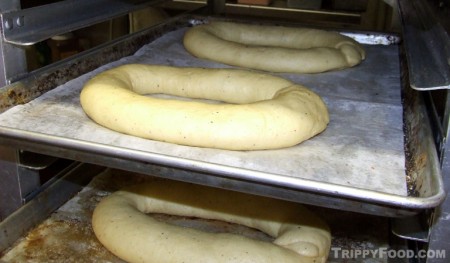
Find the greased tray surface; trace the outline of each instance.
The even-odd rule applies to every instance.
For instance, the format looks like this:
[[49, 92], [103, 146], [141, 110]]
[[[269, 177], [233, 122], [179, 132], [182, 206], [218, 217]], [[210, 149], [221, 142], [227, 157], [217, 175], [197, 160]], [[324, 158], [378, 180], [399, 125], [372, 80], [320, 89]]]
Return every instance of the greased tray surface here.
[[[100, 201], [111, 193], [129, 185], [159, 180], [159, 178], [112, 169], [108, 169], [97, 176], [75, 196], [59, 208], [49, 217], [19, 240], [0, 256], [0, 262], [10, 263], [33, 262], [39, 263], [44, 262], [102, 262], [121, 263], [125, 262], [108, 251], [96, 238], [91, 223], [93, 210]], [[371, 249], [378, 248], [389, 249], [388, 231], [389, 219], [379, 217], [311, 207], [316, 214], [325, 220], [330, 227], [332, 235], [332, 249]], [[158, 214], [151, 214], [157, 219], [170, 224], [193, 228], [208, 232], [232, 233], [267, 242], [272, 242], [273, 238], [257, 230], [238, 225], [220, 221], [188, 217], [181, 217]], [[335, 253], [331, 253], [327, 262], [346, 262], [346, 258], [334, 258]], [[378, 259], [371, 259], [371, 263], [378, 263], [387, 262], [385, 256]], [[347, 224], [350, 219], [353, 224]]]
[[167, 33], [156, 40], [144, 46], [133, 55], [105, 65], [95, 70], [70, 81], [26, 104], [16, 106], [0, 115], [1, 128], [8, 133], [23, 133], [28, 137], [43, 136], [47, 139], [68, 140], [72, 143], [80, 143], [90, 150], [95, 151], [106, 147], [109, 151], [126, 154], [128, 159], [134, 156], [149, 156], [154, 159], [148, 161], [171, 163], [180, 167], [190, 166], [208, 170], [210, 177], [232, 170], [235, 177], [250, 178], [252, 181], [277, 184], [281, 182], [288, 187], [331, 192], [333, 187], [344, 186], [335, 192], [356, 191], [350, 195], [355, 198], [366, 199], [369, 194], [376, 203], [378, 198], [388, 204], [392, 196], [397, 206], [404, 203], [403, 197], [408, 198], [406, 179], [404, 140], [399, 53], [398, 45], [364, 45], [368, 56], [360, 66], [344, 70], [317, 74], [277, 74], [293, 81], [306, 86], [320, 95], [328, 106], [331, 120], [327, 129], [319, 135], [294, 147], [276, 150], [258, 151], [230, 151], [183, 146], [143, 139], [122, 134], [109, 130], [94, 123], [84, 114], [79, 102], [79, 94], [85, 81], [104, 70], [124, 64], [133, 63], [160, 64], [178, 66], [212, 67], [219, 68], [228, 66], [214, 62], [198, 59], [190, 55], [183, 47], [182, 38], [189, 25]]

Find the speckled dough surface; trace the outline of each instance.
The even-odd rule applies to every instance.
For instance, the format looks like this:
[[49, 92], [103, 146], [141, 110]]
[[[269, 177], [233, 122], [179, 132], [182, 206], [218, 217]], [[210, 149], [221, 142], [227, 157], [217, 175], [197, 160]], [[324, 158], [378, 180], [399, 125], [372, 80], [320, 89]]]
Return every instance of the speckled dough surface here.
[[183, 41], [185, 47], [189, 52], [197, 57], [236, 66], [274, 72], [307, 73], [318, 73], [333, 70], [337, 70], [355, 66], [365, 59], [365, 52], [363, 47], [357, 42], [352, 39], [337, 32], [307, 28], [260, 25], [229, 22], [219, 22], [215, 21], [206, 24], [195, 26], [186, 32]]
[[[329, 118], [326, 106], [318, 95], [304, 87], [279, 77], [247, 70], [229, 69], [217, 69], [137, 64], [127, 64], [99, 74], [85, 84], [80, 96], [81, 105], [88, 116], [98, 123], [113, 130], [144, 138], [185, 145], [233, 150], [258, 150], [291, 147], [308, 139], [323, 131], [329, 122]], [[149, 94], [162, 94], [176, 96], [184, 99], [157, 98]], [[211, 100], [222, 103], [186, 100], [187, 98]]]
[[[174, 181], [155, 181], [150, 183], [132, 186], [114, 193], [100, 202], [94, 211], [92, 224], [96, 236], [110, 251], [128, 262], [136, 263], [140, 262], [153, 263], [161, 262], [182, 263], [188, 258], [190, 262], [201, 263], [213, 262], [222, 263], [248, 263], [252, 262], [265, 263], [325, 263], [330, 249], [331, 238], [328, 226], [318, 217], [303, 206], [299, 204], [269, 198]], [[262, 231], [276, 239], [272, 243], [261, 241], [227, 233], [211, 233], [167, 224], [149, 217], [145, 213], [165, 213], [173, 215], [218, 220], [242, 225]]]

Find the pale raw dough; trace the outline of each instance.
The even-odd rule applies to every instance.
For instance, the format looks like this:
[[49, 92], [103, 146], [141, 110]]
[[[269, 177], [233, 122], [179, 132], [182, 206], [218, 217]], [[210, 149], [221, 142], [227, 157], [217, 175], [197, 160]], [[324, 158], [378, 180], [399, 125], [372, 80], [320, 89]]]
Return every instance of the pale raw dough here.
[[183, 40], [185, 48], [196, 57], [220, 62], [225, 64], [273, 72], [306, 73], [316, 73], [352, 67], [360, 63], [365, 57], [365, 51], [359, 43], [348, 37], [336, 32], [315, 29], [274, 26], [269, 26], [215, 21], [207, 24], [195, 26], [186, 32]]
[[[129, 262], [179, 263], [186, 262], [244, 263], [248, 262], [269, 263], [325, 263], [328, 256], [331, 240], [329, 229], [325, 223], [302, 205], [275, 199], [173, 181], [162, 180], [134, 186], [118, 191], [103, 199], [95, 209], [92, 221], [94, 232], [101, 243], [114, 254]], [[249, 238], [240, 235], [227, 233], [212, 233], [162, 222], [147, 215], [144, 213], [158, 213], [218, 220], [239, 224], [260, 230], [276, 238], [272, 243]]]
[[[85, 84], [80, 96], [81, 105], [87, 115], [97, 123], [116, 131], [144, 138], [184, 145], [235, 150], [248, 150], [271, 149], [293, 146], [316, 135], [325, 129], [329, 121], [328, 111], [322, 99], [316, 94], [304, 87], [278, 77], [246, 70], [224, 69], [186, 68], [154, 65], [130, 64], [111, 69], [99, 74]], [[160, 93], [182, 97], [220, 101], [226, 103], [213, 103], [143, 96], [143, 94], [158, 94]]]

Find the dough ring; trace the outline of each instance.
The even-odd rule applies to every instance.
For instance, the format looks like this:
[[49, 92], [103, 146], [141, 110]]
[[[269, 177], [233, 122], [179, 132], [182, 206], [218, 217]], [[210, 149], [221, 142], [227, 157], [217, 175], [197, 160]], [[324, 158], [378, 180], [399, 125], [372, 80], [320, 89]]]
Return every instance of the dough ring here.
[[[103, 199], [94, 210], [92, 222], [94, 231], [100, 242], [115, 255], [129, 262], [155, 262], [159, 263], [170, 262], [174, 263], [189, 262], [201, 263], [206, 262], [226, 262], [291, 263], [321, 263], [326, 262], [331, 244], [331, 237], [327, 225], [319, 218], [302, 205], [275, 199], [257, 196], [174, 181], [161, 180], [145, 184], [137, 185], [118, 191]], [[229, 233], [212, 233], [162, 222], [147, 215], [144, 213], [158, 213], [226, 221], [258, 229], [276, 238], [272, 243]]]
[[[184, 68], [154, 65], [131, 64], [118, 67], [101, 73], [86, 83], [80, 95], [81, 105], [88, 116], [99, 124], [116, 131], [144, 138], [185, 145], [235, 150], [247, 150], [270, 149], [293, 146], [323, 131], [326, 127], [329, 120], [327, 109], [320, 97], [306, 88], [279, 77], [243, 70], [227, 69]], [[182, 97], [220, 101], [226, 103], [216, 103], [143, 96], [143, 94], [157, 94], [159, 93]]]
[[184, 45], [188, 52], [197, 57], [236, 66], [274, 72], [307, 73], [316, 73], [353, 67], [365, 59], [365, 51], [359, 43], [348, 37], [335, 32], [315, 29], [256, 25], [214, 21], [207, 24], [195, 26], [186, 32], [184, 38]]

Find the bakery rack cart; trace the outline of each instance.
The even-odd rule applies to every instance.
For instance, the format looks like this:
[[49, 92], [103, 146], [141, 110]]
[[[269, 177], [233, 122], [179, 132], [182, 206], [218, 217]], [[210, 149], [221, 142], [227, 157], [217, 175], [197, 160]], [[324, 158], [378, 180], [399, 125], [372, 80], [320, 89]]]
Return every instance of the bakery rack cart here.
[[[450, 227], [446, 226], [450, 212], [450, 201], [446, 196], [450, 183], [450, 146], [448, 142], [450, 105], [450, 43], [449, 39], [450, 26], [446, 20], [450, 6], [450, 1], [413, 0], [384, 1], [391, 5], [400, 22], [400, 34], [383, 32], [379, 16], [385, 16], [385, 11], [377, 14], [296, 8], [285, 6], [263, 6], [220, 0], [196, 1], [175, 0], [171, 1], [153, 0], [63, 0], [23, 9], [20, 0], [10, 0], [0, 2], [0, 116], [17, 106], [26, 104], [78, 77], [89, 73], [102, 66], [133, 54], [144, 45], [160, 38], [169, 32], [212, 19], [239, 20], [273, 24], [293, 24], [298, 23], [339, 28], [349, 34], [361, 36], [367, 41], [386, 41], [398, 45], [405, 109], [405, 145], [408, 167], [408, 194], [401, 196], [317, 181], [276, 176], [269, 172], [257, 171], [142, 150], [48, 134], [34, 130], [27, 130], [0, 123], [0, 251], [4, 251], [81, 189], [92, 177], [108, 168], [154, 175], [211, 186], [290, 200], [314, 206], [389, 218], [389, 230], [406, 246], [436, 251], [445, 250], [450, 258]], [[43, 41], [154, 6], [169, 10], [171, 15], [149, 27], [111, 40], [44, 67], [30, 70], [26, 55], [27, 47]], [[423, 262], [446, 262], [445, 258], [422, 258]], [[363, 1], [373, 8], [383, 1]], [[23, 118], [24, 123], [33, 121]], [[55, 102], [63, 104], [71, 101]]]

